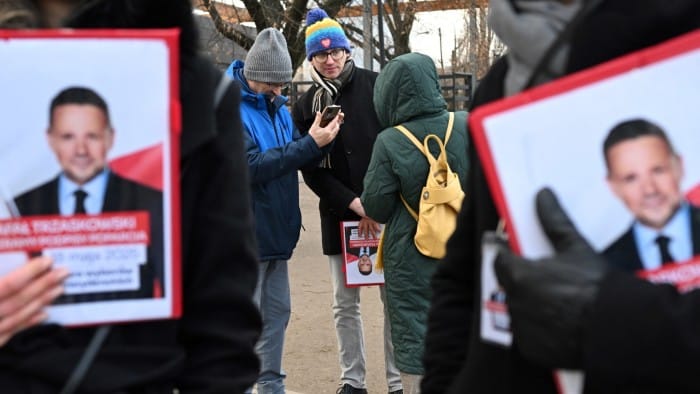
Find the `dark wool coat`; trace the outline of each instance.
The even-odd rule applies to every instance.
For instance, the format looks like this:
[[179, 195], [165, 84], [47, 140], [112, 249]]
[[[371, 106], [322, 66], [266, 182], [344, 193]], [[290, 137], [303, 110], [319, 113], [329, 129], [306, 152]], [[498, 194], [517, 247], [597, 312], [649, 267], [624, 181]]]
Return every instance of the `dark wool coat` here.
[[[319, 198], [319, 207], [321, 222], [323, 254], [328, 255], [341, 254], [340, 222], [346, 220], [359, 220], [359, 218], [348, 206], [353, 199], [360, 196], [363, 190], [363, 181], [369, 162], [373, 145], [380, 128], [372, 103], [373, 88], [378, 73], [356, 67], [352, 78], [340, 90], [335, 104], [341, 105], [341, 109], [345, 114], [344, 122], [330, 150], [331, 168], [311, 167], [302, 170], [304, 181]], [[292, 115], [295, 123], [302, 135], [306, 135], [315, 118], [315, 114], [312, 110], [312, 98], [318, 86], [313, 86], [294, 105]]]

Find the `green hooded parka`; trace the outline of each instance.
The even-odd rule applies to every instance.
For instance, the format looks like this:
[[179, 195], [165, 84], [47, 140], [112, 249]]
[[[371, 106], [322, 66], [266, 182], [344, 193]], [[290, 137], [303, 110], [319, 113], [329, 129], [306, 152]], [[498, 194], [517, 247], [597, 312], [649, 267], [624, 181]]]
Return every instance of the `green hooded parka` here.
[[[422, 359], [427, 317], [431, 297], [430, 280], [440, 261], [422, 255], [415, 247], [413, 239], [416, 229], [416, 222], [406, 209], [400, 198], [400, 193], [417, 213], [420, 193], [425, 184], [429, 167], [428, 161], [409, 139], [392, 126], [402, 124], [421, 141], [429, 134], [434, 134], [444, 140], [449, 114], [446, 109], [446, 102], [442, 96], [437, 73], [433, 60], [427, 56], [417, 53], [410, 53], [398, 57], [389, 62], [378, 76], [374, 89], [374, 105], [380, 124], [384, 129], [378, 136], [374, 146], [369, 167], [364, 179], [364, 191], [360, 199], [367, 215], [385, 226], [383, 257], [387, 303], [397, 366], [402, 373], [423, 375]], [[466, 112], [456, 112], [452, 134], [446, 146], [450, 168], [457, 173], [464, 191], [467, 177], [467, 152]], [[430, 149], [435, 157], [438, 153], [437, 144], [431, 144]]]

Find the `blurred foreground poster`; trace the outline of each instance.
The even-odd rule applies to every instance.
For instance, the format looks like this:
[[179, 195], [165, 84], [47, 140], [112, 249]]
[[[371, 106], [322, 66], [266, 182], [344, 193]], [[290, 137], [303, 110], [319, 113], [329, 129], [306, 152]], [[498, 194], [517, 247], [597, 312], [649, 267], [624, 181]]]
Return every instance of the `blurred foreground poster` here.
[[[634, 53], [480, 108], [470, 116], [470, 128], [500, 215], [504, 220], [511, 247], [524, 256], [538, 258], [552, 254], [552, 249], [538, 222], [534, 201], [537, 191], [546, 186], [553, 190], [579, 230], [593, 247], [604, 255], [612, 266], [638, 275], [652, 281], [673, 283], [683, 292], [700, 283], [700, 156], [699, 112], [696, 108], [700, 98], [700, 33], [695, 32], [642, 51]], [[580, 393], [583, 387], [580, 374], [557, 374], [561, 393]], [[485, 298], [481, 304], [490, 305], [494, 302]]]
[[180, 271], [179, 147], [178, 76], [178, 31], [174, 30], [86, 30], [0, 31], [0, 116], [2, 120], [0, 141], [0, 274], [8, 271], [35, 255], [50, 255], [57, 266], [66, 266], [70, 272], [64, 292], [49, 309], [49, 321], [66, 325], [87, 325], [179, 317], [181, 308]]

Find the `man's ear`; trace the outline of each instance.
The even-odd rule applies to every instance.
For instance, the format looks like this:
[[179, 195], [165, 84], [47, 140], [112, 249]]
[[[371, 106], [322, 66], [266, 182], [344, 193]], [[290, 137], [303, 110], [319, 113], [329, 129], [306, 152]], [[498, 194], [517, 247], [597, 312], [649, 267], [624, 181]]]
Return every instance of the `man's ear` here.
[[54, 147], [54, 143], [53, 136], [50, 125], [46, 130], [45, 135], [49, 147], [53, 150], [55, 150]]
[[612, 192], [617, 198], [621, 198], [621, 196], [618, 183], [612, 178], [610, 173], [608, 172], [606, 176], [606, 182]]
[[113, 127], [112, 126], [108, 126], [106, 131], [107, 133], [107, 151], [111, 150], [112, 147], [114, 142], [115, 131]]
[[676, 166], [679, 173], [679, 179], [683, 179], [684, 175], [684, 167], [683, 160], [681, 156], [677, 154], [674, 155], [675, 160], [674, 161]]

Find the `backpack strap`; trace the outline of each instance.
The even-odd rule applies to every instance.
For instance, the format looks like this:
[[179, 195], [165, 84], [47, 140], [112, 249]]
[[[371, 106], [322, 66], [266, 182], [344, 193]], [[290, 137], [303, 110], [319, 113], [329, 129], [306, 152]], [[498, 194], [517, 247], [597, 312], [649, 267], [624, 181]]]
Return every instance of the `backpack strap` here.
[[444, 142], [443, 144], [446, 146], [451, 135], [452, 129], [453, 129], [454, 119], [454, 112], [450, 112], [449, 114], [449, 118], [448, 123], [446, 130]]
[[[394, 127], [403, 134], [426, 156], [426, 152], [423, 147], [424, 146], [420, 142], [405, 126], [401, 124]], [[451, 135], [453, 129], [454, 119], [454, 112], [450, 112], [449, 115], [448, 124], [446, 129], [445, 136], [443, 144], [446, 146]]]
[[[404, 125], [398, 125], [394, 127], [407, 137], [426, 157], [430, 163], [435, 160], [430, 152], [427, 148], [428, 137], [433, 136], [439, 140], [439, 138], [433, 134], [429, 134], [424, 141], [425, 147]], [[454, 112], [449, 112], [448, 124], [446, 129], [445, 138], [442, 149], [446, 146], [452, 131], [454, 122]], [[418, 215], [416, 211], [411, 208], [401, 193], [398, 193], [405, 207], [411, 216], [417, 221], [418, 219]]]
[[[407, 137], [418, 149], [422, 153], [427, 156], [431, 153], [429, 152], [426, 153], [423, 146], [415, 136], [406, 128], [402, 125], [398, 125], [394, 127]], [[416, 211], [412, 209], [405, 199], [401, 193], [399, 193], [400, 198], [405, 207], [411, 216], [417, 221], [418, 219], [418, 215]]]
[[407, 137], [419, 150], [420, 151], [425, 155], [426, 153], [424, 150], [423, 144], [403, 125], [398, 125], [394, 127]]
[[399, 193], [400, 198], [403, 203], [405, 207], [409, 213], [414, 219], [414, 220], [418, 221], [418, 215], [416, 211], [412, 209], [405, 199], [401, 193]]

